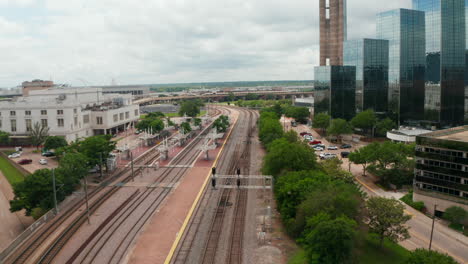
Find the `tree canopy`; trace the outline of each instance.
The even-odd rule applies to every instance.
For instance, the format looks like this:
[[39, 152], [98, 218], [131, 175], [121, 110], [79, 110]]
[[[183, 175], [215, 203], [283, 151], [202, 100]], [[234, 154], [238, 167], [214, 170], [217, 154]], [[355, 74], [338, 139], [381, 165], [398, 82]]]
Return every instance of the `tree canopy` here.
[[98, 165], [100, 166], [101, 156], [104, 162], [110, 154], [115, 148], [116, 142], [110, 140], [112, 136], [108, 135], [101, 135], [89, 137], [79, 143], [78, 147], [78, 151], [87, 157], [90, 167]]
[[[136, 128], [139, 130], [144, 131], [151, 131], [154, 133], [158, 133], [164, 129], [164, 123], [161, 116], [155, 115], [147, 115], [144, 119], [140, 121], [136, 124]], [[153, 114], [155, 113], [150, 113]]]
[[376, 123], [376, 135], [381, 137], [385, 137], [387, 132], [397, 127], [396, 123], [392, 120], [390, 118], [386, 118], [382, 120], [381, 120]]
[[63, 147], [67, 146], [68, 144], [64, 137], [58, 136], [49, 136], [45, 141], [44, 145], [44, 149], [49, 150], [54, 150]]
[[230, 125], [228, 116], [222, 115], [219, 118], [214, 121], [213, 126], [218, 132], [222, 132], [222, 133], [226, 132], [229, 126]]
[[0, 131], [0, 144], [3, 145], [8, 144], [10, 141], [10, 134], [6, 132], [2, 131]]
[[357, 114], [350, 122], [354, 127], [359, 128], [366, 130], [370, 130], [371, 129], [375, 126], [377, 122], [377, 118], [374, 111], [370, 109], [369, 110], [363, 111]]
[[192, 130], [192, 128], [189, 122], [183, 122], [180, 127], [183, 130], [183, 134], [187, 134], [191, 132]]
[[36, 122], [31, 129], [29, 136], [32, 144], [34, 146], [38, 149], [45, 141], [48, 136], [49, 136], [48, 131], [49, 133], [49, 128], [46, 126], [41, 125], [39, 122]]
[[309, 109], [306, 107], [302, 107], [290, 106], [286, 108], [284, 114], [288, 117], [294, 118], [296, 121], [304, 124], [308, 122], [307, 121], [310, 115]]
[[316, 156], [314, 152], [311, 148], [306, 145], [302, 143], [289, 143], [285, 138], [281, 138], [272, 142], [268, 147], [268, 152], [264, 158], [264, 167], [263, 172], [267, 175], [279, 175], [283, 171], [293, 171], [308, 170], [312, 169], [316, 167]]
[[370, 231], [378, 235], [380, 239], [380, 245], [382, 245], [385, 237], [394, 242], [407, 239], [410, 237], [407, 226], [404, 226], [406, 222], [411, 219], [411, 216], [404, 214], [404, 205], [395, 199], [389, 199], [381, 197], [370, 197], [366, 204], [368, 212], [368, 223]]
[[204, 105], [203, 104], [200, 100], [189, 100], [182, 102], [182, 103], [179, 110], [179, 115], [182, 116], [186, 115], [190, 117], [196, 117], [200, 112], [200, 107]]
[[331, 120], [331, 116], [325, 113], [320, 113], [314, 116], [313, 123], [312, 123], [314, 128], [318, 128], [324, 130], [326, 130], [330, 125]]
[[280, 123], [277, 115], [273, 112], [262, 111], [259, 121], [259, 137], [264, 146], [266, 146], [275, 140], [281, 138], [283, 135], [283, 129]]
[[328, 129], [327, 130], [327, 134], [333, 136], [337, 136], [339, 140], [342, 137], [340, 136], [346, 134], [350, 134], [353, 132], [352, 128], [348, 122], [346, 120], [342, 119], [333, 119]]
[[462, 224], [462, 222], [468, 218], [468, 212], [461, 207], [457, 206], [453, 206], [446, 209], [443, 215], [443, 218], [449, 221], [454, 224]]

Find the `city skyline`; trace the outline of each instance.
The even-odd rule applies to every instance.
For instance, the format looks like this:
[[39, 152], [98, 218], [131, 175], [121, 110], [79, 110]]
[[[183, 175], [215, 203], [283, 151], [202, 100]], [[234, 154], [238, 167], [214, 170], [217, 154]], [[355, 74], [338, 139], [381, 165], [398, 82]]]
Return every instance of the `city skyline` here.
[[[286, 3], [282, 1], [231, 1], [221, 4], [217, 1], [204, 0], [197, 4], [180, 1], [148, 3], [143, 2], [138, 7], [125, 2], [67, 1], [67, 5], [56, 0], [35, 1], [31, 0], [13, 1], [2, 0], [0, 4], [0, 47], [6, 51], [0, 56], [4, 69], [0, 78], [0, 87], [13, 87], [26, 80], [51, 78], [58, 83], [70, 83], [84, 86], [83, 79], [93, 85], [110, 84], [113, 78], [120, 84], [273, 80], [313, 80], [313, 67], [318, 65], [319, 51], [319, 31], [318, 1], [306, 1], [298, 0]], [[374, 1], [364, 0], [348, 1], [348, 39], [375, 37], [375, 14], [388, 9], [411, 6], [411, 0], [392, 1], [384, 7]]]

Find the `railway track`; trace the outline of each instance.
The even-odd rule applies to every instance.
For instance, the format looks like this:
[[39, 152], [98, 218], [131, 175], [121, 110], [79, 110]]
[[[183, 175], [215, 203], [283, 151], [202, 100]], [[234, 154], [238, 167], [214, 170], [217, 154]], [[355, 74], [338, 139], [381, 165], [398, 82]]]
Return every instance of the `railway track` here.
[[[70, 220], [75, 213], [79, 211], [84, 206], [84, 201], [80, 200], [67, 209], [59, 215], [32, 234], [31, 238], [24, 242], [12, 253], [5, 259], [4, 263], [25, 263], [30, 260], [35, 251], [39, 249], [44, 243], [47, 240], [57, 232], [61, 226], [70, 222], [72, 223], [64, 229], [60, 233], [36, 263], [50, 263], [55, 256], [86, 219], [84, 212], [74, 219]], [[105, 187], [114, 182], [128, 182], [132, 177], [130, 168], [127, 167], [122, 170], [117, 172], [113, 176], [106, 180], [98, 187], [90, 191], [89, 198], [91, 202], [90, 211], [92, 213], [118, 190], [118, 187]], [[152, 164], [158, 158], [159, 154], [154, 151], [149, 151], [149, 157], [139, 157], [134, 161], [144, 160], [144, 164]], [[210, 116], [218, 115], [222, 112], [217, 109]], [[137, 168], [134, 172], [137, 174], [142, 168]]]
[[[216, 200], [215, 210], [213, 216], [205, 216], [206, 213], [202, 213], [200, 209], [208, 204], [208, 200], [213, 200], [213, 192], [206, 190], [202, 200], [197, 207], [193, 218], [189, 223], [189, 227], [186, 231], [178, 248], [177, 253], [171, 262], [177, 264], [188, 263], [215, 263], [220, 260], [217, 257], [222, 232], [226, 229], [226, 215], [231, 205], [234, 205], [234, 217], [229, 238], [228, 256], [227, 263], [242, 263], [242, 245], [248, 194], [246, 189], [235, 190], [231, 188], [226, 188], [221, 191]], [[253, 135], [254, 127], [258, 113], [250, 110], [239, 109], [242, 113], [241, 117], [238, 121], [238, 126], [231, 136], [235, 138], [228, 147], [234, 150], [229, 156], [223, 154], [218, 165], [218, 169], [229, 175], [235, 175], [237, 168], [241, 169], [242, 174], [248, 175], [250, 167], [250, 142]], [[194, 241], [198, 241], [197, 237], [202, 221], [205, 217], [209, 218], [210, 223], [207, 237], [201, 250], [201, 254], [199, 262], [194, 262], [189, 256], [194, 247]], [[237, 180], [230, 178], [224, 180], [224, 185], [235, 185]]]

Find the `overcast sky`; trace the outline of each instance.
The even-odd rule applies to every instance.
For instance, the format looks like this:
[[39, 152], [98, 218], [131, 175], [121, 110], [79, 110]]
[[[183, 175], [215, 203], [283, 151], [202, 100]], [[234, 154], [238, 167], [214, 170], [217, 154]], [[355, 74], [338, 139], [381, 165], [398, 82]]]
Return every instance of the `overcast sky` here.
[[[38, 78], [76, 85], [109, 85], [113, 79], [119, 84], [227, 81], [280, 80], [296, 80], [313, 79], [313, 67], [318, 64], [319, 49], [318, 0], [99, 0], [0, 0], [0, 87], [13, 87], [24, 81]], [[399, 7], [410, 8], [411, 0], [348, 0], [348, 38], [375, 37], [375, 13]]]

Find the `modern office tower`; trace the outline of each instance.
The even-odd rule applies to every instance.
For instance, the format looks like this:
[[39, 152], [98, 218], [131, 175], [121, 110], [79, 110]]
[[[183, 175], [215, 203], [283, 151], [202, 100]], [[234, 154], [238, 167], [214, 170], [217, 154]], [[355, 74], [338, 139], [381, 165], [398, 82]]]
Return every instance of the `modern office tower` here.
[[342, 118], [348, 120], [352, 119], [355, 115], [356, 111], [355, 101], [356, 77], [356, 66], [321, 66], [319, 67], [315, 67], [315, 72], [314, 115], [321, 113], [326, 113], [332, 116], [332, 118]]
[[435, 213], [438, 216], [448, 208], [452, 206], [459, 206], [468, 211], [468, 126], [460, 127], [442, 130], [422, 135], [416, 137], [416, 165], [414, 183], [414, 193], [413, 198], [417, 201], [423, 201], [430, 212], [434, 213], [433, 208], [437, 203], [437, 210]]
[[343, 65], [343, 43], [346, 39], [347, 33], [346, 0], [320, 0], [319, 4], [320, 14], [320, 66], [335, 65]]
[[420, 11], [405, 9], [397, 9], [377, 14], [377, 39], [389, 39], [389, 110], [399, 121], [399, 123], [407, 123], [418, 122], [422, 119], [424, 114], [425, 78], [425, 25], [424, 12]]
[[389, 56], [389, 41], [377, 39], [360, 39], [358, 40], [352, 40], [344, 42], [344, 65], [356, 66], [356, 106], [358, 112], [371, 109], [378, 113], [386, 113], [388, 102], [388, 78]]
[[464, 108], [465, 84], [466, 56], [465, 0], [413, 0], [413, 8], [425, 12], [426, 34], [426, 94], [425, 119], [438, 126], [456, 126], [464, 123]]

